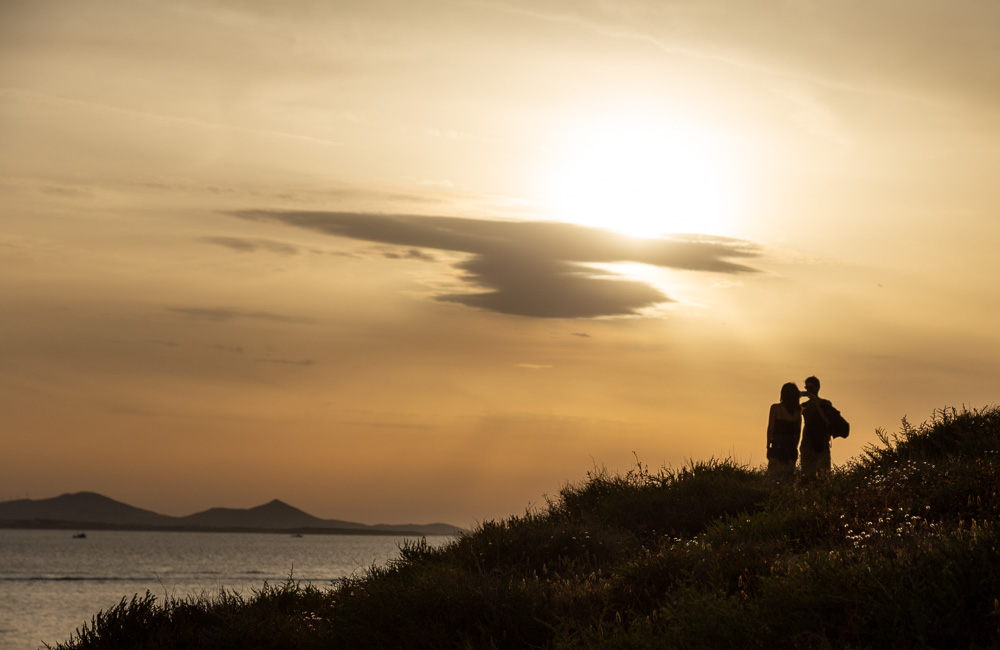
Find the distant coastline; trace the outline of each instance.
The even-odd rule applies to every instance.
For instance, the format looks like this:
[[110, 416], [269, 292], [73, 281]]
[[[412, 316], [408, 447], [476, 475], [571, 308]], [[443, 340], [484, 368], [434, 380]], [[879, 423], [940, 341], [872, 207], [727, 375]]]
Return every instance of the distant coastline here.
[[96, 531], [100, 530], [115, 531], [186, 532], [221, 533], [253, 533], [276, 534], [380, 536], [450, 536], [462, 531], [456, 527], [454, 532], [440, 532], [419, 530], [419, 527], [409, 528], [374, 528], [370, 529], [313, 527], [297, 528], [251, 527], [219, 527], [172, 525], [133, 525], [96, 522], [56, 521], [48, 520], [0, 520], [0, 529]]
[[248, 509], [215, 507], [183, 517], [174, 517], [135, 507], [94, 492], [76, 492], [39, 500], [23, 499], [0, 502], [0, 528], [7, 529], [121, 530], [128, 531], [271, 533], [296, 534], [406, 536], [410, 537], [454, 535], [463, 532], [462, 528], [442, 523], [416, 524], [368, 524], [316, 517], [277, 499]]

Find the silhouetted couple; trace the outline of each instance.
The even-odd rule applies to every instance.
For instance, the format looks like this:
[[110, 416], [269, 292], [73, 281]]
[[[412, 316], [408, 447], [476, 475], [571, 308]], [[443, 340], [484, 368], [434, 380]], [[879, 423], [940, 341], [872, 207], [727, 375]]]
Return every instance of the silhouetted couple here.
[[[831, 441], [833, 437], [847, 437], [849, 426], [829, 400], [819, 398], [820, 381], [816, 376], [805, 379], [805, 392], [800, 392], [795, 382], [782, 385], [779, 402], [770, 407], [767, 438], [768, 475], [780, 479], [788, 479], [794, 477], [796, 461], [800, 460], [802, 477], [810, 479], [827, 474], [831, 469]], [[800, 397], [808, 397], [808, 402], [800, 404]]]

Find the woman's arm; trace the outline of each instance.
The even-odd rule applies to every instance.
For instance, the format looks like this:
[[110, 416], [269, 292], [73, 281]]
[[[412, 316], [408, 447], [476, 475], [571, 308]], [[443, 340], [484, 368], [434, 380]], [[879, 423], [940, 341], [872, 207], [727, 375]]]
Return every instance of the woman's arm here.
[[766, 438], [767, 444], [767, 448], [770, 449], [773, 439], [773, 435], [775, 427], [776, 413], [776, 407], [780, 406], [777, 404], [772, 404], [770, 408], [769, 415]]

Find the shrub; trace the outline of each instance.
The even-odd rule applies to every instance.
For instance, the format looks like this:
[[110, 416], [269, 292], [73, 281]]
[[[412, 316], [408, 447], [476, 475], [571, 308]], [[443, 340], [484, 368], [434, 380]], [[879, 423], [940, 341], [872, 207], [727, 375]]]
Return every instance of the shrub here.
[[100, 613], [62, 648], [455, 648], [962, 647], [1000, 647], [1000, 410], [943, 410], [917, 428], [906, 422], [894, 437], [879, 431], [880, 445], [870, 445], [862, 457], [822, 481], [796, 485], [772, 484], [761, 472], [728, 460], [711, 460], [653, 474], [640, 465], [622, 475], [598, 470], [579, 486], [567, 486], [545, 510], [484, 524], [443, 548], [417, 542], [403, 545], [399, 559], [324, 590], [292, 583], [262, 589], [248, 598], [225, 592], [216, 597], [158, 603], [149, 593]]

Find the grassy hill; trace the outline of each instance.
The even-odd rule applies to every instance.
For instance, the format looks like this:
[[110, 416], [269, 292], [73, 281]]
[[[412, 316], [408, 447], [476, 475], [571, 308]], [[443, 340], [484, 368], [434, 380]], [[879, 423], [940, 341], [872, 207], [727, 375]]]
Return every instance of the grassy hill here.
[[821, 483], [774, 485], [761, 471], [726, 460], [707, 460], [676, 470], [651, 471], [640, 466], [625, 474], [595, 473], [580, 485], [567, 487], [543, 509], [501, 521], [489, 521], [441, 550], [419, 544], [403, 547], [400, 560], [327, 590], [292, 583], [269, 586], [249, 598], [227, 593], [213, 599], [160, 601], [148, 593], [100, 614], [62, 648], [467, 648], [968, 647], [1000, 647], [1000, 529], [997, 522], [1000, 484], [1000, 409], [945, 410], [917, 428], [904, 421], [898, 434], [877, 433], [881, 442]]

